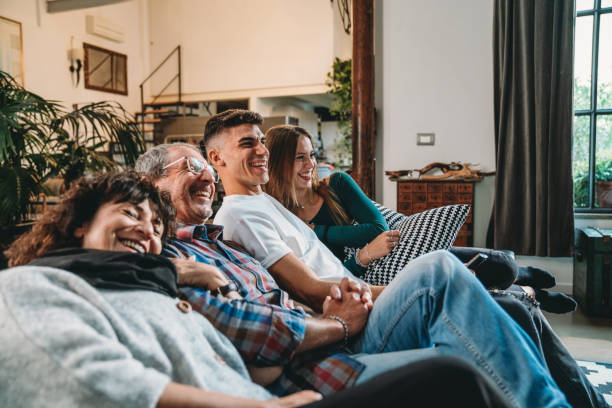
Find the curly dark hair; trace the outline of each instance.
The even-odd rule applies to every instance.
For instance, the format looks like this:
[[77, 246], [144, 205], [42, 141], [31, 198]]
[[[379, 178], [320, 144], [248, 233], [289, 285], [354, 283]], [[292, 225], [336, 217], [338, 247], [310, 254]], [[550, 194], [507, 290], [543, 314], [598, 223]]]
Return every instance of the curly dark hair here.
[[209, 142], [224, 129], [246, 124], [262, 125], [263, 121], [262, 116], [258, 113], [251, 111], [239, 109], [230, 109], [214, 115], [209, 118], [206, 124], [202, 143], [204, 148], [208, 147]]
[[81, 245], [81, 239], [74, 237], [75, 230], [94, 218], [95, 214], [102, 205], [110, 202], [115, 203], [127, 202], [138, 204], [149, 198], [154, 205], [154, 210], [161, 219], [164, 227], [162, 239], [174, 232], [175, 211], [167, 194], [160, 191], [140, 173], [131, 171], [112, 172], [95, 176], [85, 176], [75, 181], [73, 185], [61, 198], [60, 202], [55, 206], [49, 208], [43, 215], [42, 219], [34, 225], [32, 229], [18, 238], [4, 253], [9, 260], [9, 266], [15, 266], [25, 264], [52, 250]]

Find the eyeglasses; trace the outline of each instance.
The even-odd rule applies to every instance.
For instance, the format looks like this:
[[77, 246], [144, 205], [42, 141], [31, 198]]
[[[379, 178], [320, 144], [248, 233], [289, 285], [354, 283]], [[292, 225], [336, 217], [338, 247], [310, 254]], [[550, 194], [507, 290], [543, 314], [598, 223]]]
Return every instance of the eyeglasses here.
[[219, 177], [215, 169], [209, 164], [205, 162], [203, 163], [195, 157], [188, 156], [184, 156], [161, 168], [164, 170], [184, 160], [188, 161], [187, 162], [187, 169], [195, 175], [199, 176], [202, 172], [206, 170], [212, 175], [214, 183], [216, 183], [219, 181]]

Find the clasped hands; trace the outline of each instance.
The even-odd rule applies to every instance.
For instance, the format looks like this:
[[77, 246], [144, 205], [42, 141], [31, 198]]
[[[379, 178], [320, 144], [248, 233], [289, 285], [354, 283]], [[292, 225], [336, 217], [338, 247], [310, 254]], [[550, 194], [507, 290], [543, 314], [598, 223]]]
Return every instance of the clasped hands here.
[[345, 278], [338, 284], [331, 285], [330, 293], [326, 298], [323, 304], [322, 311], [322, 317], [332, 316], [336, 316], [344, 320], [348, 328], [349, 336], [357, 334], [364, 326], [367, 321], [369, 313], [373, 306], [372, 295], [369, 285]]

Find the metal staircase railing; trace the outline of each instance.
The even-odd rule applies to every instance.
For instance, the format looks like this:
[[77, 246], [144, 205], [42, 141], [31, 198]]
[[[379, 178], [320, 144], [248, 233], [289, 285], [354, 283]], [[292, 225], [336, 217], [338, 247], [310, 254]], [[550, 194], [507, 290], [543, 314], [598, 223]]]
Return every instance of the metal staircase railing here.
[[142, 119], [141, 124], [143, 135], [145, 131], [145, 122], [144, 117], [145, 113], [144, 90], [144, 84], [151, 79], [156, 72], [176, 53], [178, 53], [177, 57], [178, 63], [178, 71], [176, 75], [172, 77], [169, 81], [156, 96], [155, 95], [149, 104], [154, 104], [167, 88], [176, 80], [178, 80], [178, 100], [176, 104], [178, 112], [182, 103], [182, 88], [181, 51], [181, 46], [179, 45], [171, 51], [165, 58], [140, 84], [140, 92]]

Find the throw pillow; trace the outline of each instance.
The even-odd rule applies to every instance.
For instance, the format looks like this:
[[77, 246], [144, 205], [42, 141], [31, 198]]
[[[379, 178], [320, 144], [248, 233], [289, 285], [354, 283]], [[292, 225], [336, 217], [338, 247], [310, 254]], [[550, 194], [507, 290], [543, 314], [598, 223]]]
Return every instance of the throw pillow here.
[[[436, 208], [408, 216], [400, 214], [377, 204], [378, 208], [385, 218], [390, 228], [400, 230], [400, 243], [388, 255], [370, 263], [365, 274], [360, 278], [369, 283], [375, 285], [388, 285], [398, 272], [411, 260], [419, 256], [438, 249], [449, 249], [452, 245], [470, 210], [470, 205], [466, 204], [452, 205]], [[348, 250], [347, 255], [353, 254], [356, 249]]]

